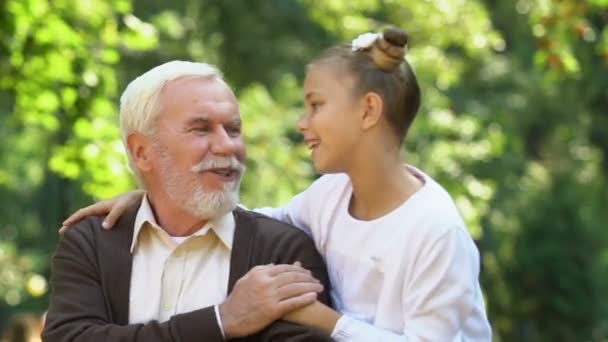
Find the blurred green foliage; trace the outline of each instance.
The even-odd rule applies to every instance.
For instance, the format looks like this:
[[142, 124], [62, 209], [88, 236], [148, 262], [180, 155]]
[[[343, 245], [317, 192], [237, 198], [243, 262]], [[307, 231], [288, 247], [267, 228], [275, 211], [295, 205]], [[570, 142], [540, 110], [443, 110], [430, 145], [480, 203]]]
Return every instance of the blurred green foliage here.
[[10, 315], [23, 310], [43, 311], [47, 304], [50, 255], [55, 248], [59, 223], [72, 211], [96, 199], [111, 196], [135, 187], [127, 168], [117, 126], [117, 99], [128, 81], [153, 66], [172, 59], [204, 60], [219, 65], [240, 98], [250, 159], [242, 190], [242, 200], [248, 206], [279, 205], [306, 186], [315, 176], [294, 125], [302, 109], [301, 85], [306, 63], [322, 49], [392, 23], [408, 30], [411, 36], [409, 58], [423, 87], [423, 107], [407, 141], [405, 159], [432, 174], [453, 194], [482, 253], [482, 280], [496, 341], [599, 341], [608, 339], [608, 231], [608, 84], [608, 0], [432, 0], [407, 2], [392, 0], [274, 0], [260, 1], [178, 0], [5, 0], [0, 3], [0, 330]]

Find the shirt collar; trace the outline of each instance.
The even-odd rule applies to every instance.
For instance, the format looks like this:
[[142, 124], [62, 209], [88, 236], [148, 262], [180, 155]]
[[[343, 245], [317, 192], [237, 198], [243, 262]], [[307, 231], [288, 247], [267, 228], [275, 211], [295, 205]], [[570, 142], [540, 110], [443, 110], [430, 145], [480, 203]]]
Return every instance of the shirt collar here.
[[[190, 236], [199, 236], [204, 235], [211, 229], [216, 235], [229, 250], [232, 250], [233, 237], [236, 223], [232, 211], [218, 218], [209, 221], [202, 227]], [[146, 193], [143, 198], [135, 219], [133, 239], [130, 248], [130, 252], [133, 253], [138, 241], [140, 232], [144, 226], [149, 225], [153, 228], [162, 230], [162, 229], [155, 219], [151, 206]]]

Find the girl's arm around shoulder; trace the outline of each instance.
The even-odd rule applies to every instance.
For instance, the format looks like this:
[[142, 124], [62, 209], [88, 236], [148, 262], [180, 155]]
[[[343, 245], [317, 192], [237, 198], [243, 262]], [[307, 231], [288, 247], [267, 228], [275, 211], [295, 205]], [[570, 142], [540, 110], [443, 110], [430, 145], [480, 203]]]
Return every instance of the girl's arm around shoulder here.
[[316, 180], [306, 189], [292, 198], [286, 205], [276, 208], [268, 207], [256, 208], [255, 211], [292, 225], [302, 230], [313, 238], [319, 234], [316, 229], [324, 209], [329, 208], [328, 203], [340, 188], [345, 186], [348, 181], [348, 177], [344, 174], [332, 174], [330, 175], [325, 175]]

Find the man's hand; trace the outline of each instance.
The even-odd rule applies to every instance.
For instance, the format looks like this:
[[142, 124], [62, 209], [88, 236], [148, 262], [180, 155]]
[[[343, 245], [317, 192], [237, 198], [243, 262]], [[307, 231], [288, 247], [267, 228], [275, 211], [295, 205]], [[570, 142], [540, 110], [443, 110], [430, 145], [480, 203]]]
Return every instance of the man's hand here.
[[309, 271], [297, 265], [265, 265], [254, 267], [244, 276], [236, 282], [233, 290], [224, 303], [219, 307], [223, 328], [227, 339], [251, 335], [259, 331], [291, 311], [301, 308], [316, 301], [317, 293], [323, 291], [323, 285], [311, 275]]

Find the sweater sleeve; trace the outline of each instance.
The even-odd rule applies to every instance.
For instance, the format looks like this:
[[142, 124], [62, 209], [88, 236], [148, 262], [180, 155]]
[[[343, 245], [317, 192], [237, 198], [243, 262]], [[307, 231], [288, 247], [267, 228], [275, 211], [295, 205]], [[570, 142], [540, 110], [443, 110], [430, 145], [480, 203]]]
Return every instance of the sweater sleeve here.
[[[263, 258], [269, 262], [273, 262], [277, 264], [292, 264], [297, 261], [301, 263], [303, 267], [311, 271], [312, 275], [321, 282], [324, 287], [324, 291], [318, 295], [317, 300], [331, 307], [331, 302], [329, 294], [330, 288], [330, 283], [325, 264], [319, 253], [316, 249], [312, 240], [305, 234], [294, 229], [279, 227], [285, 232], [271, 242], [272, 248], [264, 248], [265, 253], [270, 253]], [[281, 320], [275, 322], [253, 337], [254, 341], [284, 341], [297, 342], [301, 341], [314, 342], [333, 341], [330, 336], [316, 329]], [[278, 227], [272, 225], [268, 226], [268, 219], [262, 219], [259, 223], [274, 231], [279, 231]]]
[[167, 322], [160, 323], [155, 321], [144, 324], [119, 325], [114, 322], [107, 303], [106, 293], [102, 285], [103, 281], [95, 255], [95, 246], [90, 227], [83, 223], [71, 229], [62, 236], [52, 261], [53, 274], [51, 280], [52, 290], [51, 301], [42, 336], [43, 341], [85, 341], [89, 342], [116, 341], [144, 341], [148, 342], [163, 341], [179, 342], [200, 341], [203, 336], [205, 341], [224, 341], [216, 318], [213, 306], [174, 316]]

